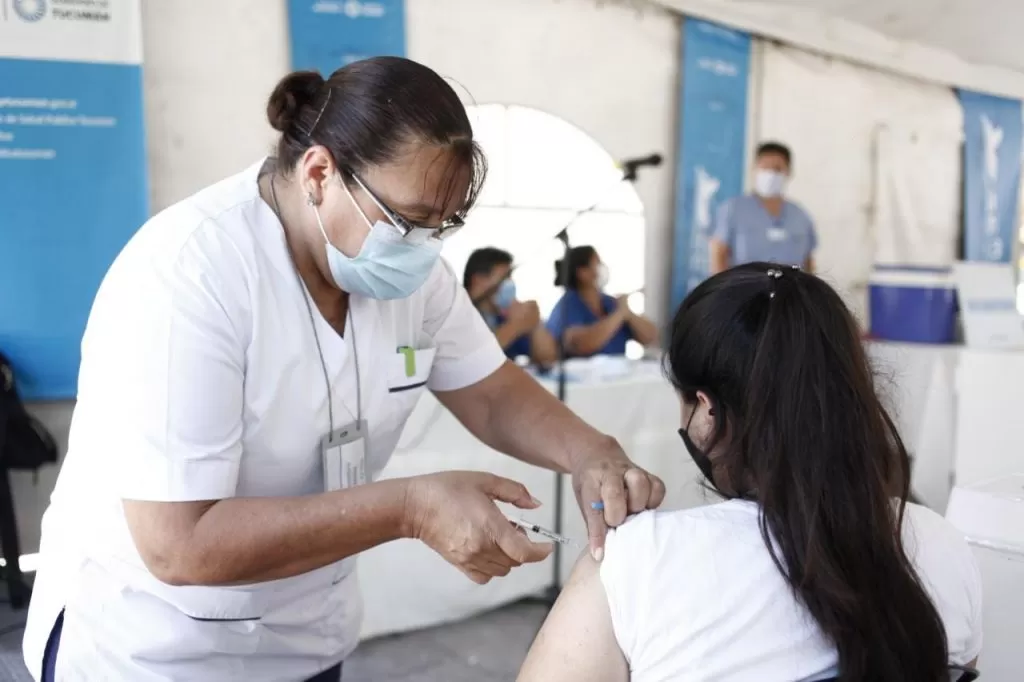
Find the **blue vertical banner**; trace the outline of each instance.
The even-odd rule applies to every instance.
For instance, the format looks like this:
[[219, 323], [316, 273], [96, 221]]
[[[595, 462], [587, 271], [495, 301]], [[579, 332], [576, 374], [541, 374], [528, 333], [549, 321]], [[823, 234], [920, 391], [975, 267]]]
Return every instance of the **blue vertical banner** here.
[[1022, 106], [1020, 101], [960, 89], [958, 93], [964, 117], [964, 258], [969, 261], [1011, 262], [1018, 233], [1022, 151]]
[[337, 69], [355, 61], [374, 56], [405, 56], [405, 9], [403, 0], [288, 0], [288, 10], [293, 70], [317, 70], [326, 78]]
[[747, 34], [704, 21], [687, 18], [684, 23], [679, 111], [680, 120], [673, 255], [670, 299], [673, 311], [688, 292], [708, 276], [709, 238], [716, 209], [720, 202], [742, 192], [745, 161], [748, 86], [751, 52], [751, 37]]
[[29, 399], [65, 399], [76, 395], [81, 338], [92, 302], [105, 272], [128, 239], [148, 217], [148, 192], [143, 121], [141, 23], [140, 0], [0, 0], [0, 350], [11, 358], [22, 394]]

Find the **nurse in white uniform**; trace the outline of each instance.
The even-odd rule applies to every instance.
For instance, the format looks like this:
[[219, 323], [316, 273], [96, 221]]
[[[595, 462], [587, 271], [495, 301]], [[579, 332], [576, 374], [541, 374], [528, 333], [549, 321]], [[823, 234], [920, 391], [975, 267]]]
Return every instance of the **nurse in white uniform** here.
[[36, 680], [339, 681], [342, 661], [357, 644], [361, 611], [353, 557], [370, 547], [399, 538], [418, 538], [479, 584], [548, 555], [551, 547], [531, 542], [502, 516], [494, 499], [529, 509], [537, 504], [521, 484], [485, 473], [449, 472], [408, 479], [377, 481], [421, 392], [429, 388], [482, 441], [521, 460], [571, 473], [590, 530], [592, 551], [600, 556], [606, 525], [621, 524], [627, 513], [658, 505], [665, 491], [661, 481], [633, 465], [614, 440], [591, 429], [508, 361], [440, 253], [442, 240], [457, 229], [481, 186], [485, 165], [462, 104], [446, 82], [426, 67], [399, 58], [377, 58], [349, 65], [325, 79], [307, 71], [282, 79], [267, 105], [270, 122], [281, 134], [276, 155], [161, 212], [137, 233], [113, 264], [97, 295], [83, 340], [79, 391], [66, 458], [43, 525], [41, 559], [24, 642], [25, 659]]

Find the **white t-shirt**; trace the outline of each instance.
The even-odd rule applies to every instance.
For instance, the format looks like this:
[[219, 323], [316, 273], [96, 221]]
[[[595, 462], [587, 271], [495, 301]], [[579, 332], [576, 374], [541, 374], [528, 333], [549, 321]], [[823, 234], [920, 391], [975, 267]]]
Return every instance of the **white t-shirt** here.
[[[439, 262], [422, 288], [405, 300], [381, 301], [352, 296], [345, 337], [336, 334], [313, 305], [313, 323], [277, 217], [258, 194], [258, 164], [160, 213], [139, 230], [112, 265], [97, 294], [83, 339], [78, 398], [71, 425], [69, 447], [43, 526], [40, 562], [24, 643], [27, 666], [38, 677], [44, 644], [60, 608], [67, 607], [57, 671], [63, 679], [262, 681], [307, 678], [344, 658], [357, 644], [362, 609], [351, 559], [294, 578], [236, 588], [174, 587], [159, 582], [146, 570], [128, 532], [120, 500], [189, 501], [248, 496], [298, 496], [324, 492], [319, 440], [328, 432], [327, 386], [312, 327], [316, 327], [331, 383], [335, 429], [353, 421], [360, 408], [368, 426], [367, 473], [375, 477], [390, 458], [406, 420], [424, 389], [451, 390], [474, 384], [497, 370], [506, 358], [446, 262]], [[411, 367], [400, 348], [416, 349]], [[356, 361], [359, 366], [361, 395], [356, 394]]]
[[[609, 534], [600, 573], [607, 594], [616, 639], [630, 666], [632, 682], [708, 681], [793, 682], [826, 679], [836, 675], [837, 654], [785, 582], [764, 544], [758, 523], [758, 506], [751, 502], [735, 500], [691, 510], [643, 513]], [[951, 663], [964, 664], [976, 658], [981, 646], [981, 581], [974, 558], [962, 535], [938, 515], [924, 507], [907, 504], [903, 531], [906, 549], [946, 628]]]

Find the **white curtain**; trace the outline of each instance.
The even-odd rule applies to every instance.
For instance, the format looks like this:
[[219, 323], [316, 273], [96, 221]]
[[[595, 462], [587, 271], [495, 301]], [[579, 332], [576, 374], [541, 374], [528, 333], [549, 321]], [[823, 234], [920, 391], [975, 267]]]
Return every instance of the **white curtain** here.
[[866, 288], [873, 263], [932, 265], [948, 265], [954, 258], [959, 219], [962, 113], [952, 90], [809, 53], [792, 47], [765, 42], [755, 128], [759, 140], [778, 140], [793, 150], [793, 176], [788, 195], [810, 212], [819, 232], [818, 268], [841, 292], [862, 321], [866, 321]]

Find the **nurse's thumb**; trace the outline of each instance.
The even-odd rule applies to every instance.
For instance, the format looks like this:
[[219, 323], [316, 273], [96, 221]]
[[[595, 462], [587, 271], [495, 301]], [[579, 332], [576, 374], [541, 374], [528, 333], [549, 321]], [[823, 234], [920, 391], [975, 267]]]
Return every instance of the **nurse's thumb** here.
[[541, 505], [540, 501], [533, 497], [522, 483], [505, 478], [488, 474], [482, 489], [493, 499], [509, 503], [523, 509], [535, 509]]

